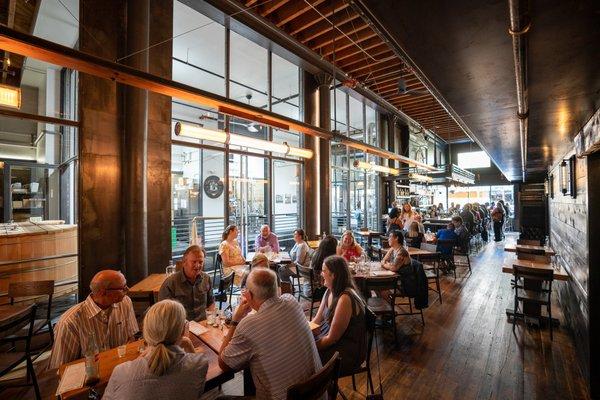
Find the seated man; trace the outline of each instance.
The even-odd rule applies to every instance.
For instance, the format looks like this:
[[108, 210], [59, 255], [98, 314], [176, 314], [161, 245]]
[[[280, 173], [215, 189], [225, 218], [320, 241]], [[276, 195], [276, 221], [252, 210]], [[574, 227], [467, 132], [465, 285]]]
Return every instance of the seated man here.
[[186, 249], [183, 255], [182, 264], [182, 269], [171, 275], [163, 282], [159, 292], [159, 301], [166, 299], [173, 299], [178, 301], [183, 305], [186, 310], [186, 319], [196, 321], [206, 319], [206, 310], [213, 310], [215, 307], [210, 276], [203, 271], [205, 257], [203, 249], [199, 246], [193, 245]]
[[459, 216], [454, 216], [452, 219], [452, 223], [455, 228], [454, 234], [455, 233], [457, 237], [457, 246], [460, 248], [461, 252], [468, 252], [468, 246], [470, 238], [470, 234], [466, 227], [463, 223], [463, 219]]
[[[455, 232], [455, 227], [452, 222], [448, 224], [446, 229], [440, 229], [436, 234], [436, 241], [440, 240], [457, 242], [458, 237]], [[437, 245], [437, 250], [443, 255], [447, 256], [451, 254], [452, 248]]]
[[93, 278], [90, 284], [91, 294], [82, 302], [72, 307], [62, 315], [55, 328], [55, 339], [49, 364], [50, 369], [57, 368], [64, 364], [83, 357], [88, 343], [89, 337], [93, 332], [96, 343], [101, 350], [117, 347], [130, 341], [139, 330], [131, 300], [126, 294], [128, 289], [125, 277], [119, 271], [105, 270], [97, 273]]
[[255, 240], [255, 252], [266, 252], [270, 250], [278, 254], [280, 249], [279, 246], [278, 237], [273, 233], [271, 231], [269, 225], [263, 225], [260, 231]]
[[[250, 272], [247, 283], [247, 289], [243, 294], [240, 305], [235, 311], [226, 337], [220, 350], [219, 364], [223, 370], [239, 370], [249, 365], [256, 388], [256, 398], [285, 399], [287, 388], [294, 384], [305, 380], [321, 368], [321, 363], [315, 342], [302, 308], [298, 302], [290, 295], [277, 296], [277, 276], [272, 270], [257, 267]], [[257, 310], [254, 314], [248, 315], [251, 309]]]

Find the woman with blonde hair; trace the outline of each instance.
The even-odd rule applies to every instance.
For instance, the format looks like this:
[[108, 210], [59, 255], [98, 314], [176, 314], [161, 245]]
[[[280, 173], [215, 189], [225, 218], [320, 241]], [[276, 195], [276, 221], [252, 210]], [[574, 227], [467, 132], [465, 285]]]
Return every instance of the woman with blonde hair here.
[[208, 362], [202, 353], [196, 354], [192, 343], [188, 337], [188, 326], [185, 309], [179, 302], [172, 300], [162, 300], [149, 308], [143, 322], [143, 335], [148, 347], [141, 356], [136, 359], [116, 366], [111, 376], [104, 394], [103, 399], [142, 399], [146, 398], [161, 399], [197, 399], [202, 395], [204, 388], [208, 366]]
[[401, 212], [400, 218], [402, 222], [402, 227], [404, 231], [408, 231], [410, 226], [415, 219], [415, 212], [414, 212], [410, 203], [407, 202], [403, 204]]
[[346, 230], [343, 234], [339, 245], [336, 250], [336, 254], [343, 257], [349, 262], [356, 261], [362, 254], [362, 249], [360, 245], [356, 241], [353, 234], [351, 230]]
[[237, 240], [237, 237], [239, 232], [236, 225], [228, 225], [225, 229], [222, 235], [222, 241], [219, 246], [218, 253], [221, 257], [223, 269], [226, 276], [231, 271], [233, 266], [244, 265], [245, 261], [241, 248]]

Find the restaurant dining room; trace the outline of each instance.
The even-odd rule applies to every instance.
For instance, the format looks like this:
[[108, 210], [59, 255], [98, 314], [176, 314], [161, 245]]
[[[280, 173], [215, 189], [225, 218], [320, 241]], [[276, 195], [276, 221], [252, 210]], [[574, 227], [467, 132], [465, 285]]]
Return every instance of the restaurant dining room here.
[[600, 224], [600, 162], [600, 2], [588, 0], [417, 1], [393, 0], [0, 0], [0, 397], [8, 399], [345, 399], [600, 399], [600, 273]]

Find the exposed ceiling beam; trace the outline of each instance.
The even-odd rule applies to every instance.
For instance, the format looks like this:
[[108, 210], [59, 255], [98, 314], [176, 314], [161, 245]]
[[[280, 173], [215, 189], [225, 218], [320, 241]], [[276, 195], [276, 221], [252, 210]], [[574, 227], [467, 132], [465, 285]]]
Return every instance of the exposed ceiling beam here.
[[[309, 25], [305, 24], [294, 28], [290, 27], [290, 35], [296, 35], [310, 27], [312, 27], [311, 31], [298, 36], [298, 40], [304, 44], [316, 38], [329, 32], [334, 29], [331, 23], [326, 20], [313, 20], [314, 24]], [[337, 26], [340, 26], [351, 21], [360, 20], [359, 15], [343, 16], [338, 17], [336, 13], [330, 20]], [[290, 25], [295, 25], [295, 23]]]
[[259, 12], [261, 16], [265, 17], [272, 13], [286, 4], [290, 0], [275, 0], [277, 1], [272, 1], [260, 7], [260, 11]]
[[[275, 25], [280, 28], [289, 22], [300, 16], [313, 8], [308, 4], [303, 1], [296, 1], [284, 10], [273, 15], [273, 20], [276, 21]], [[311, 4], [315, 7], [324, 2], [326, 0], [316, 0]]]

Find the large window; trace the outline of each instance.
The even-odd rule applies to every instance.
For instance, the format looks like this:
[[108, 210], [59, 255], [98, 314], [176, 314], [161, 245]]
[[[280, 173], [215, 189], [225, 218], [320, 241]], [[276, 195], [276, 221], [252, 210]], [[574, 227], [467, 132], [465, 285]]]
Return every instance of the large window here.
[[[268, 144], [259, 148], [250, 147], [253, 143], [224, 144], [216, 141], [192, 139], [172, 134], [172, 164], [173, 256], [178, 258], [188, 244], [194, 219], [199, 234], [205, 244], [209, 258], [206, 268], [211, 269], [224, 226], [231, 223], [239, 227], [239, 240], [245, 253], [253, 251], [255, 238], [262, 224], [268, 224], [279, 237], [281, 246], [289, 250], [293, 244], [292, 235], [294, 230], [303, 225], [302, 186], [303, 162], [299, 158], [271, 152]], [[232, 99], [296, 119], [301, 119], [300, 68], [288, 61], [233, 31], [229, 30], [189, 7], [175, 1], [174, 19], [175, 35], [183, 33], [173, 41], [173, 61], [174, 75], [178, 81], [222, 95], [227, 94]], [[199, 106], [180, 99], [173, 99], [172, 115], [173, 125], [177, 122], [278, 143], [287, 143], [291, 146], [302, 147], [302, 135], [271, 128], [249, 120], [220, 114], [214, 109]], [[225, 55], [229, 55], [229, 76], [225, 67]]]
[[450, 186], [448, 189], [448, 195], [447, 200], [449, 204], [461, 205], [462, 206], [467, 203], [476, 203], [483, 204], [487, 203], [491, 204], [496, 202], [501, 199], [510, 204], [514, 204], [514, 185], [499, 185], [497, 186], [468, 186], [460, 187]]
[[225, 95], [225, 27], [215, 22], [189, 7], [175, 0], [174, 4], [173, 45], [173, 80], [211, 92], [221, 95]]
[[488, 155], [483, 151], [476, 151], [472, 152], [466, 152], [458, 153], [457, 155], [458, 167], [466, 169], [481, 168], [485, 168], [490, 167], [490, 159]]

